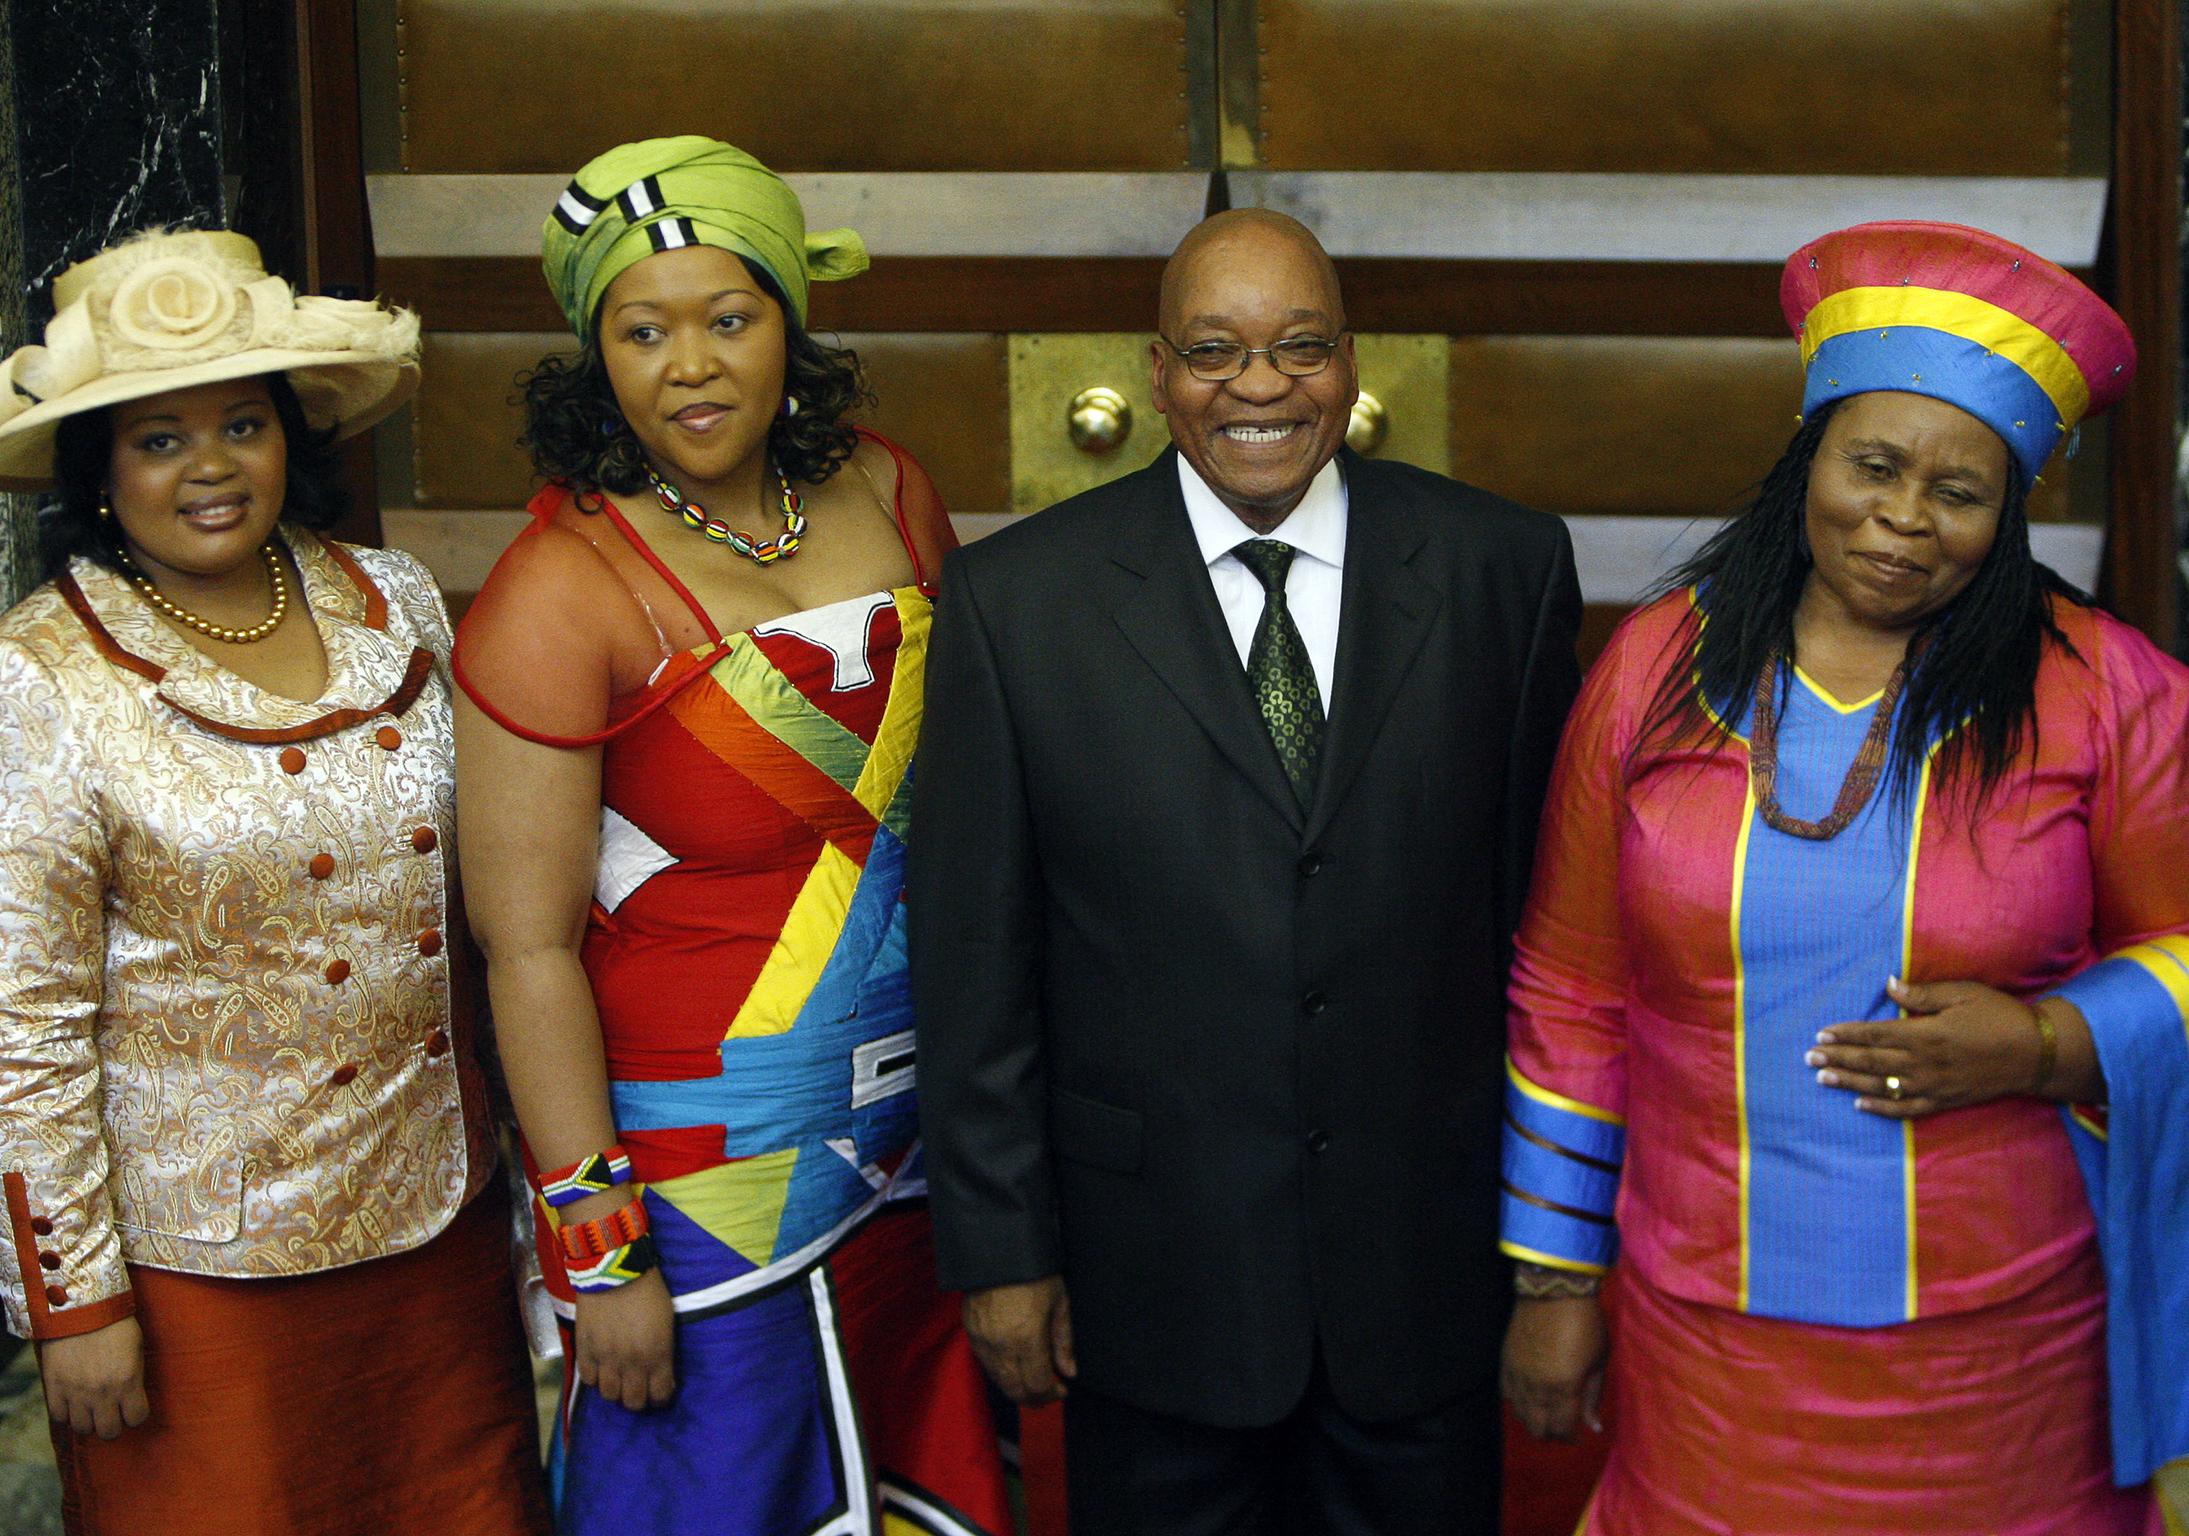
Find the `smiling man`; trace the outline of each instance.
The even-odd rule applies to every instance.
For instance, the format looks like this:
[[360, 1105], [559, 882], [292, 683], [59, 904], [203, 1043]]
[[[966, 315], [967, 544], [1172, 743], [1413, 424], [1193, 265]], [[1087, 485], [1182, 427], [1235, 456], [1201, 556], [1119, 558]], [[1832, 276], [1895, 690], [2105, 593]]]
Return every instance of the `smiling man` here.
[[966, 1325], [998, 1386], [1022, 1403], [1066, 1396], [1073, 1535], [1304, 1532], [1463, 1536], [1498, 1524], [1496, 1352], [1510, 1282], [1495, 1249], [1504, 976], [1550, 762], [1573, 691], [1579, 598], [1563, 524], [1423, 470], [1358, 457], [1342, 445], [1358, 382], [1336, 271], [1312, 233], [1280, 214], [1240, 209], [1193, 230], [1166, 267], [1151, 367], [1174, 446], [1149, 466], [963, 550], [946, 566], [928, 675], [909, 893], [925, 1143], [943, 1284], [966, 1292]]

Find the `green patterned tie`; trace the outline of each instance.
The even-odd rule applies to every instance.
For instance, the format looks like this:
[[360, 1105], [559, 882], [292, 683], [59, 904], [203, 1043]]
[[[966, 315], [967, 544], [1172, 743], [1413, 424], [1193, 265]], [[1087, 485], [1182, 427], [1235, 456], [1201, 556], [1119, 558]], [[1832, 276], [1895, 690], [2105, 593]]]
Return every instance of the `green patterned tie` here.
[[1232, 552], [1257, 578], [1265, 589], [1265, 604], [1249, 650], [1247, 675], [1275, 747], [1303, 811], [1311, 805], [1322, 744], [1325, 717], [1313, 667], [1286, 603], [1285, 582], [1296, 550], [1281, 541], [1257, 538], [1238, 545]]

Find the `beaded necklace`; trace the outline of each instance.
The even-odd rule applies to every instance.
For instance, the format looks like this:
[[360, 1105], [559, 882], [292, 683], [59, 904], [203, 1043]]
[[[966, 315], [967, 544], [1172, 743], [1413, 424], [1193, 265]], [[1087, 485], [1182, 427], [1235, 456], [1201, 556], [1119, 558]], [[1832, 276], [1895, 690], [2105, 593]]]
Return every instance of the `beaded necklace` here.
[[1776, 795], [1777, 741], [1776, 679], [1780, 666], [1789, 664], [1776, 657], [1759, 672], [1753, 697], [1750, 757], [1757, 809], [1766, 824], [1783, 833], [1808, 840], [1825, 841], [1836, 837], [1868, 803], [1887, 760], [1894, 712], [1919, 646], [1911, 646], [1878, 698], [1873, 717], [1828, 815], [1818, 822], [1794, 817], [1782, 811]]
[[125, 550], [118, 552], [127, 578], [157, 611], [192, 630], [225, 643], [246, 644], [262, 640], [274, 633], [284, 618], [288, 602], [288, 589], [280, 557], [273, 543], [269, 541], [260, 552], [266, 563], [272, 593], [272, 606], [269, 615], [258, 624], [240, 629], [216, 624], [182, 608], [163, 595]]
[[661, 505], [710, 541], [725, 545], [762, 566], [795, 552], [807, 528], [800, 497], [778, 466], [771, 464], [779, 486], [780, 506], [785, 526], [782, 535], [757, 543], [750, 535], [732, 528], [726, 521], [709, 515], [704, 508], [686, 499], [681, 492], [649, 466], [646, 474]]

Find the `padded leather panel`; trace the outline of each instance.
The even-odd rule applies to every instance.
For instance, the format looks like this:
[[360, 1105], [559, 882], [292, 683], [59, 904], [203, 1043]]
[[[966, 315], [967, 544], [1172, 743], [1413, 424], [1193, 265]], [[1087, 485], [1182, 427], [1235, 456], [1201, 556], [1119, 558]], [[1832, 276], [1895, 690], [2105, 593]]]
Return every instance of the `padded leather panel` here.
[[399, 0], [398, 35], [404, 170], [439, 173], [569, 172], [618, 141], [697, 132], [732, 141], [780, 171], [1178, 169], [1187, 163], [1184, 6], [1176, 0], [1026, 0], [939, 4], [934, 0], [587, 0], [513, 4], [508, 0]]
[[[1791, 339], [1536, 336], [1459, 338], [1451, 346], [1452, 474], [1526, 504], [1557, 513], [1725, 516], [1735, 512], [1783, 451], [1796, 428], [1802, 388], [1797, 348]], [[2058, 459], [2030, 497], [2032, 518], [2065, 516], [2069, 480]]]
[[[845, 335], [838, 340], [860, 353], [880, 403], [859, 419], [909, 447], [931, 474], [947, 506], [964, 511], [1000, 511], [1008, 506], [1007, 362], [1002, 337], [937, 333]], [[423, 384], [412, 406], [413, 506], [436, 509], [521, 507], [534, 489], [528, 457], [516, 443], [524, 418], [513, 398], [515, 375], [570, 343], [563, 333], [426, 333]]]
[[2054, 174], [2068, 169], [2068, 0], [1434, 0], [1260, 0], [1262, 164], [1282, 169], [1907, 174]]

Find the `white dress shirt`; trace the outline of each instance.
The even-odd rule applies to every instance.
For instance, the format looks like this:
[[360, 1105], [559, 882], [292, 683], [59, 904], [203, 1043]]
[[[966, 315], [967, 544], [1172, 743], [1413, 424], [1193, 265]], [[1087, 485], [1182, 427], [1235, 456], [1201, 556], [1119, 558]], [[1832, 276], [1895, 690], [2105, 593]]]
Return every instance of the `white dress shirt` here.
[[[1286, 579], [1286, 602], [1313, 667], [1326, 719], [1331, 711], [1348, 519], [1348, 492], [1335, 458], [1316, 475], [1296, 507], [1269, 536], [1297, 550]], [[1265, 592], [1258, 577], [1231, 552], [1241, 543], [1260, 537], [1217, 497], [1182, 454], [1177, 462], [1186, 511], [1243, 667], [1264, 608]]]

